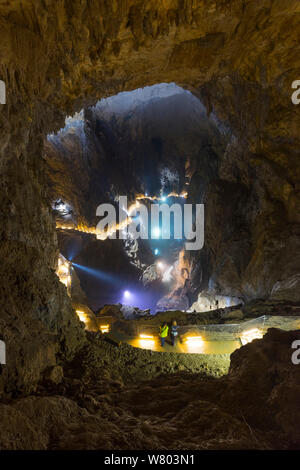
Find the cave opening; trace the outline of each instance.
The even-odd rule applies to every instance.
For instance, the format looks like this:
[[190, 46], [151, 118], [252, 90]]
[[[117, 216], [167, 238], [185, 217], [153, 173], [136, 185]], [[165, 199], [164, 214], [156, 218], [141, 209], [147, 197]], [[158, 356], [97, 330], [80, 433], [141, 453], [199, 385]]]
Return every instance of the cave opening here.
[[[127, 236], [122, 240], [117, 239], [95, 240], [96, 210], [100, 203], [111, 203], [117, 206], [120, 197], [127, 197], [129, 206], [140, 205], [176, 205], [183, 209], [187, 201], [204, 203], [206, 188], [217, 178], [218, 160], [224, 151], [227, 135], [219, 129], [213, 116], [208, 116], [205, 108], [199, 99], [190, 92], [172, 83], [163, 83], [106, 98], [66, 119], [64, 128], [55, 134], [48, 135], [44, 150], [52, 206], [56, 221], [59, 248], [62, 255], [72, 263], [70, 295], [78, 300], [78, 296], [82, 295], [82, 304], [87, 298], [88, 305], [96, 312], [106, 304], [121, 304], [151, 311], [188, 310], [196, 299], [199, 292], [190, 282], [194, 260], [184, 250], [184, 235], [174, 238], [175, 214], [170, 212], [170, 238], [164, 237], [161, 223], [149, 225], [150, 237], [134, 241]], [[214, 296], [208, 308], [219, 308]], [[209, 266], [203, 266], [203, 271], [209, 271]]]

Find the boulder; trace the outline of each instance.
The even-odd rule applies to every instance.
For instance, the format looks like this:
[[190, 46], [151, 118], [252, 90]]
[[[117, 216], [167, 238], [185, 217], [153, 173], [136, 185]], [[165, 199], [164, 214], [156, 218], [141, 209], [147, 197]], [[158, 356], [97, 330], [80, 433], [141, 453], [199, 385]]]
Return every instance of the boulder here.
[[57, 365], [45, 372], [45, 379], [53, 384], [57, 384], [56, 385], [62, 382], [64, 375], [63, 369], [61, 366]]

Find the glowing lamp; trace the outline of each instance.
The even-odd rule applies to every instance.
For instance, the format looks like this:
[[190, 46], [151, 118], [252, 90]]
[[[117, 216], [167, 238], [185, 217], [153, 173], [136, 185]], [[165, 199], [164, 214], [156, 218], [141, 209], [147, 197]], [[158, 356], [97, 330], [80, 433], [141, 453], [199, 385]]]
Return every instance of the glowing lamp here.
[[201, 336], [188, 336], [186, 339], [187, 344], [188, 343], [195, 344], [201, 344], [203, 341]]
[[163, 270], [165, 267], [164, 263], [163, 263], [159, 261], [157, 263], [157, 267], [161, 270]]
[[153, 335], [141, 334], [140, 335], [140, 339], [147, 339], [152, 340], [154, 339]]
[[100, 329], [102, 333], [108, 333], [110, 328], [109, 325], [100, 325]]
[[144, 349], [152, 349], [155, 347], [155, 343], [154, 338], [152, 335], [142, 334], [140, 334], [139, 339], [139, 346]]
[[131, 295], [131, 293], [127, 290], [124, 291], [124, 296], [125, 298], [129, 298]]
[[64, 274], [68, 274], [69, 269], [68, 268], [64, 263], [63, 265], [61, 265], [59, 270], [60, 272], [60, 273]]
[[166, 201], [166, 197], [164, 196], [160, 199], [164, 202]]
[[85, 323], [86, 321], [86, 316], [85, 312], [78, 310], [76, 310], [76, 312], [80, 320], [81, 321]]
[[186, 336], [185, 342], [187, 347], [187, 351], [191, 353], [195, 352], [193, 353], [201, 352], [201, 349], [203, 345], [203, 340], [201, 336], [188, 336], [187, 338]]
[[159, 254], [159, 250], [157, 248], [154, 250], [154, 254], [157, 256]]

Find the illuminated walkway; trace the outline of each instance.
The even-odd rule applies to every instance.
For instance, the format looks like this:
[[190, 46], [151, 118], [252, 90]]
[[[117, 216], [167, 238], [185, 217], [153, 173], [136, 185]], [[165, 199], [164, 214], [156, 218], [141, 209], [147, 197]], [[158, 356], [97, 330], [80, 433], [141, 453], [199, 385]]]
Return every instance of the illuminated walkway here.
[[111, 331], [111, 337], [115, 340], [129, 344], [133, 347], [161, 352], [189, 353], [200, 354], [230, 354], [237, 349], [253, 340], [262, 338], [269, 328], [277, 328], [287, 331], [295, 330], [300, 328], [300, 317], [296, 316], [263, 316], [237, 324], [195, 325], [180, 326], [182, 340], [177, 340], [176, 345], [172, 347], [170, 337], [168, 337], [163, 348], [161, 347], [160, 340], [157, 333], [158, 326], [143, 324], [139, 324], [136, 333], [130, 336], [120, 331]]
[[120, 223], [112, 226], [108, 230], [100, 231], [95, 227], [90, 227], [84, 224], [79, 224], [77, 225], [72, 222], [70, 223], [62, 223], [58, 221], [56, 223], [56, 228], [64, 230], [72, 230], [91, 234], [96, 235], [98, 239], [102, 239], [104, 240], [118, 231], [124, 229], [134, 221], [131, 216], [134, 212], [140, 205], [140, 201], [145, 200], [165, 202], [169, 197], [180, 197], [186, 199], [187, 197], [187, 192], [178, 193], [172, 192], [167, 195], [159, 197], [155, 196], [142, 195], [138, 195], [135, 202], [131, 205], [127, 211], [127, 218]]
[[208, 354], [231, 354], [235, 350], [241, 346], [240, 342], [237, 340], [215, 341], [195, 340], [188, 341], [184, 340], [182, 342], [178, 341], [174, 347], [171, 345], [171, 341], [168, 337], [163, 348], [158, 337], [151, 339], [145, 339], [137, 338], [131, 339], [129, 338], [125, 339], [120, 336], [120, 340], [134, 347], [144, 349], [149, 349], [154, 351], [163, 352], [185, 353]]

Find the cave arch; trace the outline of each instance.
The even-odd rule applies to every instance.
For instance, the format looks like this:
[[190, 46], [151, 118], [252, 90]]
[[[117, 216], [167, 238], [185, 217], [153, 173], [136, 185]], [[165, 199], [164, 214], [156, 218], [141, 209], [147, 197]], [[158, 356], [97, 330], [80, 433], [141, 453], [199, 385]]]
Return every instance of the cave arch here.
[[[174, 263], [178, 264], [183, 242], [149, 241], [135, 246], [127, 242], [124, 247], [128, 255], [127, 262], [117, 246], [119, 242], [111, 242], [116, 248], [116, 255], [112, 256], [110, 242], [100, 243], [97, 250], [93, 240], [93, 231], [98, 221], [95, 217], [97, 206], [104, 201], [113, 203], [116, 197], [126, 195], [129, 205], [137, 202], [142, 195], [158, 197], [170, 194], [169, 204], [176, 202], [182, 205], [190, 188], [190, 196], [196, 204], [204, 200], [206, 189], [212, 180], [217, 180], [218, 160], [224, 152], [225, 142], [213, 120], [209, 119], [199, 99], [189, 92], [175, 85], [162, 83], [129, 92], [125, 92], [99, 101], [96, 105], [67, 118], [65, 127], [56, 134], [48, 136], [43, 155], [46, 162], [50, 185], [50, 190], [57, 219], [58, 239], [63, 255], [81, 265], [85, 265], [88, 258], [93, 264], [93, 269], [110, 270], [117, 267], [116, 276], [123, 276], [126, 283], [124, 287], [111, 285], [101, 286], [98, 280], [93, 288], [91, 279], [86, 283], [84, 272], [79, 270], [78, 274], [82, 279], [84, 290], [89, 292], [88, 298], [94, 298], [92, 308], [97, 311], [101, 306], [101, 290], [105, 298], [102, 303], [116, 303], [118, 290], [121, 302], [123, 289], [130, 286], [131, 263], [136, 266], [135, 283], [139, 292], [136, 298], [136, 307], [155, 309], [155, 301], [144, 304], [143, 283], [137, 283], [141, 277], [151, 291], [146, 269], [153, 282], [153, 295], [158, 298], [169, 292], [161, 286], [157, 294], [158, 278], [154, 280], [150, 267], [155, 268], [155, 256], [161, 256], [168, 264], [168, 269], [174, 268]], [[69, 233], [75, 227], [82, 249], [73, 251], [75, 233]], [[180, 275], [175, 276], [175, 271], [168, 281], [168, 288], [174, 290], [175, 279], [179, 282]], [[88, 237], [95, 251], [92, 257], [88, 256]], [[90, 235], [82, 235], [82, 227], [90, 231]], [[198, 292], [201, 285], [197, 278]], [[209, 271], [208, 265], [204, 271]]]
[[[8, 391], [20, 386], [30, 389], [48, 366], [55, 364], [59, 356], [70, 358], [84, 341], [84, 335], [72, 311], [69, 301], [54, 274], [57, 251], [55, 229], [44, 186], [42, 143], [46, 134], [61, 128], [65, 117], [105, 96], [160, 82], [175, 82], [200, 97], [222, 132], [231, 132], [232, 136], [220, 168], [220, 177], [227, 183], [217, 190], [220, 198], [231, 183], [245, 187], [253, 192], [255, 220], [251, 220], [253, 255], [245, 267], [240, 262], [240, 270], [245, 272], [244, 287], [248, 296], [298, 299], [299, 283], [297, 268], [299, 261], [295, 255], [299, 241], [297, 225], [299, 221], [299, 150], [299, 109], [290, 102], [290, 88], [300, 71], [295, 39], [299, 19], [298, 2], [291, 0], [284, 7], [278, 2], [200, 2], [172, 0], [142, 2], [119, 0], [108, 2], [77, 1], [47, 2], [25, 0], [0, 5], [0, 22], [2, 33], [0, 52], [2, 57], [1, 78], [6, 83], [7, 103], [1, 106], [1, 201], [2, 223], [1, 263], [2, 295], [0, 334], [6, 334], [8, 367], [0, 378]], [[278, 53], [283, 43], [285, 52], [278, 61]], [[231, 258], [223, 261], [231, 270]], [[210, 233], [211, 237], [218, 241], [218, 234]], [[34, 329], [37, 333], [34, 342], [31, 333]]]

